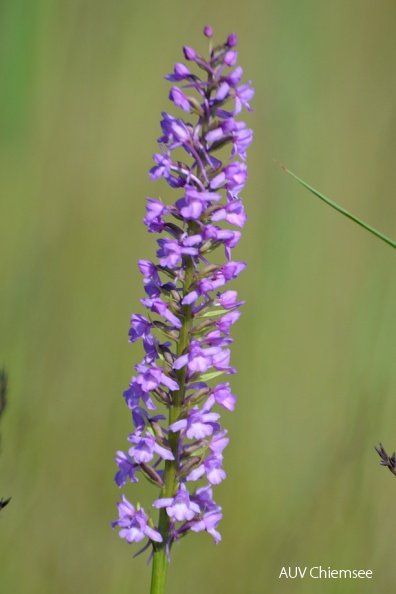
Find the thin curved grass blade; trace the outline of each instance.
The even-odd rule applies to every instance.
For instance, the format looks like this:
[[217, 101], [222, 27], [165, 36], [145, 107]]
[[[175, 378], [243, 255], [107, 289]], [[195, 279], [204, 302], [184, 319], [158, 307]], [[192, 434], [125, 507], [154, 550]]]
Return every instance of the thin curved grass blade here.
[[294, 178], [308, 190], [327, 204], [365, 229], [392, 247], [396, 249], [396, 243], [392, 240], [371, 226], [367, 224], [325, 196], [311, 186], [281, 164], [282, 169]]

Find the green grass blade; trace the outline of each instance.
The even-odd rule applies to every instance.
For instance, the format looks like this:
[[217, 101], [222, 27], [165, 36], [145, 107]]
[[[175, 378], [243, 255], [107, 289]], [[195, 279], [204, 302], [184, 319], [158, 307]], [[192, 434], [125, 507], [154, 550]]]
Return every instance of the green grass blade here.
[[362, 227], [386, 243], [396, 249], [396, 243], [392, 240], [381, 233], [377, 230], [356, 217], [346, 210], [322, 194], [311, 186], [285, 167], [286, 166], [281, 165], [282, 169], [294, 178], [301, 184], [316, 196], [336, 210]]

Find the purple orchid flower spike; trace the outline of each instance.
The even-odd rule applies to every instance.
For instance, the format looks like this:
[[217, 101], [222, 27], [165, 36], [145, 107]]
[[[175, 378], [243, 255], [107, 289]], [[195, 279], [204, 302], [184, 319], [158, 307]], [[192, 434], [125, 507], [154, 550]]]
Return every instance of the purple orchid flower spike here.
[[[223, 44], [213, 45], [213, 28], [207, 25], [203, 32], [209, 44], [209, 57], [205, 58], [188, 45], [182, 49], [188, 64], [177, 62], [172, 73], [164, 76], [171, 84], [169, 99], [180, 111], [179, 117], [162, 112], [160, 146], [149, 174], [151, 181], [163, 178], [175, 195], [173, 203], [165, 203], [160, 199], [148, 198], [144, 223], [150, 233], [162, 234], [157, 240], [156, 259], [140, 260], [138, 265], [143, 277], [145, 296], [140, 300], [147, 313], [132, 314], [129, 335], [130, 343], [141, 341], [144, 351], [143, 360], [135, 366], [136, 373], [123, 395], [133, 420], [134, 431], [128, 436], [129, 450], [117, 452], [115, 482], [121, 488], [136, 483], [142, 476], [159, 489], [150, 509], [159, 509], [158, 528], [148, 510], [131, 504], [124, 495], [118, 505], [119, 517], [112, 525], [120, 529], [120, 537], [131, 543], [148, 539], [142, 551], [150, 547], [153, 566], [151, 594], [164, 594], [167, 566], [173, 543], [191, 532], [207, 531], [217, 543], [222, 539], [217, 529], [223, 512], [213, 499], [212, 487], [227, 478], [223, 467], [223, 454], [229, 440], [220, 424], [220, 410], [233, 411], [237, 402], [228, 382], [212, 383], [217, 378], [237, 372], [230, 364], [231, 329], [240, 317], [240, 307], [244, 303], [228, 285], [245, 269], [246, 263], [232, 259], [232, 251], [239, 242], [246, 218], [241, 194], [247, 179], [246, 152], [252, 141], [253, 131], [237, 118], [243, 109], [249, 111], [254, 92], [250, 82], [242, 82], [243, 70], [237, 63], [237, 36], [232, 32]], [[167, 420], [161, 413], [150, 416], [159, 406], [167, 408]], [[217, 249], [219, 256], [217, 260], [211, 256]]]

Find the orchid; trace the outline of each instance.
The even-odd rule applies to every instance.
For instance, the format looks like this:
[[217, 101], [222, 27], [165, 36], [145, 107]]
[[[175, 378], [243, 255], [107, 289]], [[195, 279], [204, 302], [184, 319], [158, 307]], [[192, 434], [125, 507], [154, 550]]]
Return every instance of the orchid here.
[[[145, 549], [151, 546], [153, 561], [152, 594], [164, 593], [166, 570], [173, 543], [190, 532], [208, 531], [217, 545], [221, 538], [217, 528], [223, 512], [213, 499], [212, 486], [224, 481], [223, 452], [229, 440], [220, 424], [220, 415], [214, 407], [233, 412], [236, 402], [228, 381], [213, 385], [214, 379], [237, 372], [230, 364], [231, 327], [240, 317], [239, 309], [244, 303], [227, 285], [239, 276], [247, 264], [232, 259], [232, 251], [238, 243], [246, 220], [241, 193], [247, 178], [246, 153], [254, 134], [244, 123], [235, 119], [244, 107], [251, 112], [250, 101], [254, 94], [251, 82], [241, 84], [243, 70], [237, 65], [237, 37], [233, 32], [224, 43], [215, 47], [209, 40], [209, 59], [205, 59], [189, 46], [183, 48], [185, 58], [205, 74], [203, 79], [179, 62], [165, 78], [173, 84], [168, 97], [184, 113], [182, 118], [163, 112], [161, 123], [162, 135], [158, 140], [160, 151], [153, 156], [155, 164], [150, 173], [150, 180], [164, 179], [176, 195], [173, 205], [148, 197], [144, 222], [149, 232], [163, 235], [157, 242], [156, 260], [139, 260], [146, 296], [140, 301], [149, 313], [131, 315], [130, 342], [142, 341], [145, 355], [123, 396], [131, 412], [134, 431], [127, 437], [131, 447], [125, 452], [117, 451], [115, 481], [119, 487], [138, 482], [141, 475], [160, 490], [151, 507], [160, 511], [157, 527], [150, 513], [139, 505], [135, 508], [124, 496], [118, 505], [119, 519], [111, 523], [129, 543], [146, 539]], [[167, 410], [167, 415], [149, 416], [159, 405]], [[212, 27], [206, 26], [203, 33], [210, 41], [213, 35]], [[222, 247], [220, 260], [212, 259], [212, 253]]]

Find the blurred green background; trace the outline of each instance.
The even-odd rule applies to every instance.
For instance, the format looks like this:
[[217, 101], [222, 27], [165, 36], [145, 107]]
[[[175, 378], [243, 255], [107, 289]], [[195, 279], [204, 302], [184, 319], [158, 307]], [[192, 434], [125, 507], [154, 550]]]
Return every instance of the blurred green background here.
[[[224, 460], [228, 478], [216, 489], [216, 500], [223, 506], [222, 541], [216, 548], [208, 534], [193, 535], [175, 547], [169, 574], [169, 594], [216, 594], [391, 592], [394, 588], [395, 513], [396, 479], [381, 467], [373, 446], [381, 440], [390, 453], [396, 448], [395, 279], [396, 255], [393, 250], [319, 202], [278, 167], [277, 160], [389, 236], [396, 238], [395, 164], [396, 150], [395, 3], [391, 0], [299, 0], [202, 1], [142, 2], [119, 0], [2, 0], [0, 7], [0, 363], [9, 371], [9, 404], [1, 425], [0, 497], [13, 496], [0, 518], [0, 587], [3, 594], [149, 593], [150, 572], [143, 557], [132, 559], [136, 546], [129, 546], [109, 529], [120, 493], [113, 481], [115, 450], [126, 447], [131, 421], [122, 396], [142, 352], [127, 342], [130, 313], [139, 310], [143, 289], [136, 259], [154, 257], [154, 239], [142, 225], [146, 196], [174, 199], [165, 183], [150, 184], [147, 173], [160, 131], [160, 112], [168, 109], [169, 85], [163, 78], [182, 57], [182, 44], [206, 51], [202, 27], [211, 23], [220, 42], [233, 30], [239, 36], [239, 61], [255, 88], [254, 113], [246, 117], [256, 136], [248, 156], [250, 178], [243, 194], [250, 219], [236, 256], [250, 264], [236, 286], [247, 304], [234, 332], [233, 364], [239, 369], [231, 384], [240, 401], [234, 414], [222, 414], [232, 438]], [[372, 569], [373, 580], [278, 580], [282, 566]], [[131, 500], [151, 501], [154, 491], [139, 484], [124, 490]]]

